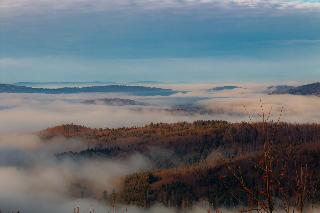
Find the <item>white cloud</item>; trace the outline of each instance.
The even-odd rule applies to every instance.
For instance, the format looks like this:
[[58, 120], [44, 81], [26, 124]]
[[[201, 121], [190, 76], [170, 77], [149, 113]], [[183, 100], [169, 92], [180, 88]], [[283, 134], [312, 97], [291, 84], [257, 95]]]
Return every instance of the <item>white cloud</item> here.
[[290, 8], [301, 9], [311, 9], [320, 8], [320, 1], [294, 0], [116, 0], [118, 1], [110, 0], [0, 0], [0, 9], [5, 10], [37, 9], [41, 8], [60, 9], [90, 9], [105, 10], [113, 8], [128, 8], [137, 7], [148, 8], [179, 7], [192, 6], [207, 5], [212, 5], [222, 7], [234, 7], [241, 6], [239, 7], [261, 8], [265, 7], [270, 8], [286, 9]]
[[[67, 123], [74, 123], [94, 127], [111, 127], [134, 126], [141, 126], [153, 122], [167, 122], [169, 123], [181, 121], [192, 121], [200, 119], [205, 119], [205, 116], [184, 114], [174, 114], [160, 107], [119, 107], [100, 105], [91, 105], [71, 103], [67, 100], [90, 99], [112, 97], [128, 98], [125, 96], [119, 96], [119, 94], [100, 94], [60, 95], [56, 95], [20, 94], [0, 94], [0, 104], [10, 105], [15, 107], [0, 111], [1, 122], [0, 125], [0, 133], [9, 132], [29, 132], [41, 130], [51, 126]], [[132, 100], [134, 97], [130, 97]]]

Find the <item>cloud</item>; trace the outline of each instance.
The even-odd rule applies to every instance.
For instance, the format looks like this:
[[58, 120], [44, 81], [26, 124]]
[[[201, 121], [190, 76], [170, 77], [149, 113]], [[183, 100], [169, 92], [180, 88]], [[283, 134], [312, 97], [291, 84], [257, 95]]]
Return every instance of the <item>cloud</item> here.
[[[104, 190], [112, 191], [120, 189], [122, 185], [121, 178], [126, 175], [146, 169], [150, 169], [152, 165], [147, 159], [140, 155], [133, 155], [123, 159], [103, 160], [85, 160], [74, 161], [66, 159], [58, 161], [54, 156], [54, 154], [65, 151], [74, 151], [86, 149], [88, 145], [79, 141], [62, 138], [56, 138], [50, 141], [43, 141], [33, 134], [0, 134], [0, 210], [5, 212], [18, 211], [29, 213], [38, 213], [42, 212], [55, 213], [60, 213], [71, 212], [74, 207], [79, 206], [83, 209], [93, 208], [104, 212], [107, 207], [104, 203], [99, 201]], [[83, 198], [79, 189], [84, 190], [84, 196]]]
[[0, 124], [0, 132], [5, 133], [5, 132], [16, 133], [38, 131], [48, 127], [68, 123], [73, 123], [100, 128], [108, 127], [110, 128], [126, 126], [141, 126], [153, 122], [167, 122], [169, 123], [181, 121], [192, 121], [205, 118], [205, 116], [174, 113], [166, 110], [169, 102], [174, 105], [176, 97], [165, 99], [158, 97], [145, 99], [136, 99], [139, 101], [155, 102], [156, 106], [125, 106], [121, 107], [104, 105], [92, 105], [77, 103], [79, 100], [109, 98], [115, 97], [135, 99], [136, 97], [123, 96], [119, 94], [91, 94], [69, 95], [56, 95], [22, 94], [0, 94], [1, 103], [9, 104], [15, 107], [0, 110], [1, 123]]
[[105, 10], [125, 8], [141, 8], [145, 9], [168, 8], [180, 8], [206, 6], [211, 6], [225, 8], [243, 7], [260, 9], [263, 8], [286, 9], [320, 9], [320, 1], [296, 0], [120, 0], [116, 1], [110, 0], [39, 0], [1, 0], [0, 9], [5, 10], [19, 10], [36, 8], [61, 10], [70, 9], [84, 9]]
[[[45, 163], [40, 159], [27, 167], [17, 167], [9, 164], [0, 166], [0, 203], [2, 211], [21, 210], [19, 211], [34, 213], [41, 212], [45, 209], [52, 209], [52, 212], [58, 213], [71, 212], [72, 208], [79, 206], [83, 208], [89, 206], [100, 209], [107, 208], [104, 204], [99, 202], [104, 190], [111, 192], [113, 189], [118, 190], [121, 182], [119, 178], [131, 173], [140, 171], [142, 169], [148, 169], [147, 161], [138, 156], [133, 156], [127, 160], [119, 161], [115, 160], [105, 161], [64, 162], [60, 163], [48, 162]], [[88, 198], [80, 199], [81, 195], [77, 191], [78, 189], [75, 184], [81, 184]]]
[[[101, 128], [107, 127], [112, 128], [127, 126], [142, 126], [152, 122], [156, 123], [161, 122], [170, 123], [182, 121], [186, 121], [191, 122], [197, 120], [221, 120], [219, 119], [236, 122], [249, 119], [244, 107], [245, 104], [247, 109], [252, 115], [259, 110], [259, 99], [262, 98], [268, 108], [272, 106], [275, 117], [277, 116], [283, 106], [284, 109], [283, 121], [298, 122], [304, 123], [316, 122], [320, 122], [320, 118], [317, 110], [320, 106], [320, 98], [288, 95], [268, 95], [263, 93], [266, 87], [274, 83], [266, 83], [262, 84], [252, 83], [241, 83], [229, 82], [224, 84], [220, 83], [188, 84], [161, 84], [155, 85], [159, 87], [190, 91], [186, 94], [181, 93], [168, 97], [138, 97], [116, 94], [87, 94], [65, 95], [20, 94], [0, 94], [0, 103], [10, 107], [3, 107], [0, 111], [1, 120], [0, 127], [0, 133], [22, 133], [35, 132], [50, 127], [67, 123], [73, 123], [90, 127]], [[113, 98], [116, 97], [130, 99], [150, 104], [146, 106], [111, 106], [100, 104], [82, 104], [82, 100], [108, 98]], [[181, 112], [173, 110], [176, 106], [185, 106], [187, 110], [187, 106], [195, 106], [198, 104], [205, 109], [206, 113], [188, 112], [188, 111]], [[208, 89], [223, 85], [238, 85], [240, 88], [233, 90], [229, 90], [218, 92], [208, 92]], [[16, 138], [23, 137], [27, 139], [34, 136], [23, 136], [16, 135]], [[30, 149], [37, 144], [29, 143]], [[8, 142], [6, 146], [11, 146]]]
[[[286, 122], [299, 123], [320, 123], [320, 117], [316, 110], [320, 107], [320, 98], [311, 96], [309, 97], [289, 95], [277, 95], [255, 94], [246, 94], [241, 97], [227, 98], [218, 99], [214, 99], [202, 101], [203, 106], [213, 111], [217, 118], [224, 120], [234, 121], [236, 122], [249, 121], [250, 116], [253, 121], [262, 121], [256, 113], [261, 113], [260, 106], [260, 100], [261, 98], [264, 104], [264, 110], [268, 113], [271, 109], [271, 116], [270, 120], [277, 121], [280, 115], [281, 114], [280, 121]], [[283, 107], [283, 113], [281, 113]]]

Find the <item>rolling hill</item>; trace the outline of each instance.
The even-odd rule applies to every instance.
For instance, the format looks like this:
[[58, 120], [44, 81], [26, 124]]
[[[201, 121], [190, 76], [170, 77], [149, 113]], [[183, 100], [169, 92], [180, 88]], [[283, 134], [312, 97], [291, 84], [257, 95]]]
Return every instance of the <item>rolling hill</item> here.
[[[86, 142], [88, 148], [78, 152], [65, 152], [56, 154], [57, 159], [61, 160], [68, 159], [78, 161], [82, 159], [122, 159], [138, 154], [148, 158], [154, 165], [153, 169], [123, 177], [124, 184], [122, 188], [112, 195], [105, 191], [98, 199], [104, 199], [108, 202], [116, 202], [147, 207], [158, 202], [170, 207], [189, 208], [194, 204], [206, 199], [213, 207], [226, 207], [247, 206], [250, 198], [234, 175], [235, 171], [245, 180], [245, 184], [254, 191], [256, 187], [263, 188], [264, 174], [258, 167], [263, 164], [266, 128], [268, 129], [268, 138], [272, 141], [273, 171], [273, 181], [277, 181], [278, 187], [287, 191], [287, 195], [293, 200], [300, 189], [296, 188], [297, 172], [301, 165], [307, 165], [311, 181], [305, 187], [310, 193], [306, 203], [319, 202], [320, 182], [319, 168], [320, 152], [320, 124], [294, 124], [284, 123], [274, 124], [252, 123], [230, 123], [223, 121], [197, 121], [193, 123], [184, 122], [171, 124], [159, 123], [141, 127], [110, 129], [94, 129], [71, 124], [59, 126], [42, 131], [38, 134], [44, 141], [56, 137], [76, 138]], [[283, 199], [275, 188], [274, 195], [278, 199]], [[89, 191], [91, 187], [83, 187]], [[287, 175], [282, 176], [285, 170]]]
[[318, 82], [316, 83], [308, 84], [300, 86], [295, 87], [291, 86], [286, 86], [286, 85], [270, 87], [266, 91], [270, 94], [282, 94], [301, 95], [311, 95], [320, 96], [320, 82]]

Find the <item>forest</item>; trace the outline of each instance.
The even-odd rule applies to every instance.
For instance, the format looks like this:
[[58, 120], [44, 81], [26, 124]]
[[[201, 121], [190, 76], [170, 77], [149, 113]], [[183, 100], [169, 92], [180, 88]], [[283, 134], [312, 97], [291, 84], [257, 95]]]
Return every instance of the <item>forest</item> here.
[[157, 203], [180, 209], [188, 209], [200, 202], [208, 202], [212, 209], [226, 208], [240, 208], [244, 211], [267, 212], [273, 212], [277, 210], [305, 212], [307, 208], [314, 207], [319, 203], [320, 181], [319, 169], [320, 151], [320, 124], [294, 124], [264, 120], [260, 122], [253, 122], [231, 123], [224, 121], [196, 121], [192, 123], [183, 122], [171, 124], [160, 123], [147, 125], [143, 127], [120, 128], [114, 129], [93, 129], [72, 124], [59, 126], [42, 131], [38, 134], [44, 140], [60, 136], [81, 139], [87, 143], [87, 149], [77, 152], [64, 152], [55, 154], [58, 160], [69, 159], [77, 161], [84, 159], [122, 159], [133, 154], [140, 154], [149, 159], [153, 165], [152, 169], [128, 175], [122, 178], [122, 186], [111, 191], [104, 190], [98, 195], [90, 191], [90, 187], [83, 183], [77, 183], [77, 187], [82, 189], [74, 196], [93, 196], [98, 199], [113, 205], [134, 205], [147, 208]]

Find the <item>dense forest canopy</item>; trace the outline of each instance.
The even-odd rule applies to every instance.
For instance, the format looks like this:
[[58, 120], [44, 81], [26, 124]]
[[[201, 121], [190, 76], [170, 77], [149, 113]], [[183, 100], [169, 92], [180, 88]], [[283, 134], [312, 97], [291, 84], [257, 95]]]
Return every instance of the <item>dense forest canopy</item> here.
[[[308, 203], [318, 202], [319, 195], [320, 177], [318, 173], [320, 156], [320, 124], [262, 123], [231, 123], [223, 121], [198, 121], [191, 123], [183, 122], [171, 124], [161, 123], [147, 125], [143, 127], [120, 128], [114, 129], [93, 129], [71, 124], [59, 126], [42, 131], [38, 134], [45, 140], [59, 136], [82, 139], [88, 144], [88, 149], [77, 152], [65, 152], [55, 154], [58, 159], [68, 159], [79, 160], [88, 158], [93, 159], [110, 159], [125, 158], [132, 154], [140, 154], [147, 157], [153, 164], [153, 169], [124, 177], [124, 185], [113, 193], [105, 191], [97, 198], [106, 200], [110, 202], [116, 202], [147, 207], [158, 202], [170, 207], [190, 208], [194, 203], [206, 200], [214, 207], [221, 207], [226, 206], [230, 207], [250, 205], [250, 198], [236, 178], [235, 173], [240, 174], [250, 189], [255, 190], [264, 185], [263, 180], [264, 173], [257, 168], [263, 159], [266, 136], [272, 143], [272, 149], [269, 154], [274, 157], [272, 169], [276, 175], [274, 177], [292, 200], [296, 195], [294, 182], [298, 165], [308, 165], [308, 174], [312, 177], [308, 183]], [[285, 167], [287, 171], [285, 181], [281, 175]], [[278, 191], [274, 191], [274, 196], [279, 198], [282, 196]]]

